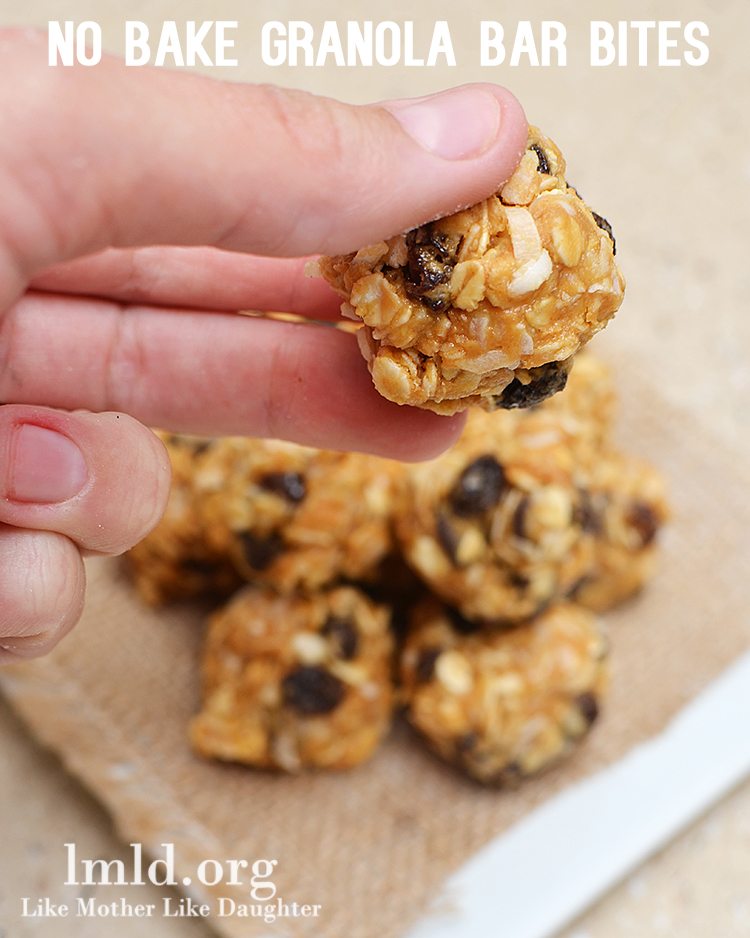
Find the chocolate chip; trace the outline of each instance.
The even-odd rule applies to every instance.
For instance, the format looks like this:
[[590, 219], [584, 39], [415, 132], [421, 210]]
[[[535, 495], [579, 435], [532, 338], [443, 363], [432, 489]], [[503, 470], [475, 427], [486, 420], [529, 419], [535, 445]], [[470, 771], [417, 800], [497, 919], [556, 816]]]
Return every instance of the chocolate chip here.
[[209, 440], [202, 441], [194, 441], [191, 445], [194, 455], [198, 456], [202, 455], [210, 449], [213, 445], [213, 441]]
[[587, 724], [590, 726], [595, 722], [599, 714], [599, 706], [596, 697], [589, 691], [578, 696], [576, 703]]
[[415, 666], [415, 678], [418, 683], [426, 683], [430, 681], [433, 675], [436, 661], [442, 652], [442, 648], [435, 646], [429, 646], [421, 650]]
[[467, 619], [457, 610], [450, 607], [446, 607], [446, 613], [454, 630], [463, 635], [467, 635], [476, 632], [479, 628], [478, 624]]
[[478, 515], [495, 506], [499, 500], [505, 484], [505, 475], [502, 467], [492, 455], [484, 455], [473, 461], [462, 473], [450, 493], [450, 503], [454, 512], [461, 517], [470, 517]]
[[501, 394], [493, 397], [494, 406], [504, 409], [526, 408], [540, 403], [549, 397], [565, 388], [571, 364], [569, 361], [549, 363], [529, 370], [531, 380], [525, 384], [515, 377]]
[[409, 232], [406, 238], [407, 250], [407, 260], [405, 286], [408, 295], [419, 300], [435, 312], [441, 312], [450, 305], [450, 294], [449, 285], [460, 240], [457, 236], [448, 235], [429, 225]]
[[315, 666], [302, 666], [287, 674], [281, 683], [284, 703], [304, 715], [326, 714], [336, 708], [341, 702], [345, 693], [345, 686], [339, 679], [324, 668]]
[[293, 503], [300, 503], [306, 496], [306, 487], [304, 478], [301, 474], [294, 472], [276, 472], [267, 474], [260, 478], [259, 485], [266, 490], [278, 495]]
[[250, 567], [255, 570], [261, 571], [266, 569], [284, 549], [284, 542], [278, 533], [272, 533], [266, 536], [257, 535], [251, 531], [243, 531], [238, 534], [244, 557]]
[[444, 514], [440, 512], [436, 519], [436, 528], [437, 540], [447, 555], [455, 565], [457, 561], [457, 552], [459, 541], [459, 536]]
[[660, 527], [660, 523], [659, 519], [651, 507], [647, 503], [636, 501], [630, 505], [626, 514], [626, 523], [637, 531], [640, 537], [642, 546], [645, 547], [653, 542]]
[[616, 255], [616, 240], [610, 223], [602, 216], [601, 216], [592, 210], [593, 217], [598, 227], [607, 233], [612, 243], [613, 255]]
[[322, 634], [333, 641], [337, 648], [339, 656], [345, 660], [352, 660], [356, 655], [359, 644], [359, 637], [355, 626], [351, 619], [330, 615], [321, 629]]
[[513, 532], [518, 538], [527, 538], [526, 522], [531, 500], [529, 496], [525, 495], [520, 500], [512, 516], [512, 528]]
[[538, 171], [543, 174], [550, 174], [550, 169], [547, 156], [544, 150], [537, 144], [532, 144], [529, 149], [533, 150], [536, 154], [538, 158]]

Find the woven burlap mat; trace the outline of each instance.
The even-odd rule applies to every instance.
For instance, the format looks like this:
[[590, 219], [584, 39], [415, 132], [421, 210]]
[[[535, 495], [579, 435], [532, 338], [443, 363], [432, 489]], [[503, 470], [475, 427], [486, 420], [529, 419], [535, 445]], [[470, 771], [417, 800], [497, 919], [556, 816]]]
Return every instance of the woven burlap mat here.
[[[151, 845], [175, 842], [179, 876], [190, 875], [203, 858], [277, 858], [274, 880], [285, 901], [323, 904], [320, 919], [288, 919], [273, 928], [256, 919], [214, 918], [211, 925], [231, 937], [276, 934], [322, 938], [386, 938], [402, 934], [438, 892], [442, 880], [484, 844], [566, 785], [619, 759], [636, 744], [659, 732], [678, 710], [750, 643], [750, 623], [745, 602], [747, 589], [737, 570], [750, 532], [750, 475], [745, 462], [686, 414], [666, 404], [653, 387], [624, 363], [618, 370], [622, 399], [621, 442], [653, 460], [668, 477], [675, 517], [666, 535], [660, 574], [645, 595], [609, 617], [613, 642], [614, 678], [609, 706], [590, 739], [570, 761], [516, 792], [485, 791], [465, 781], [423, 751], [404, 728], [397, 728], [372, 763], [345, 774], [282, 778], [198, 761], [186, 745], [185, 726], [198, 701], [197, 656], [202, 620], [197, 610], [180, 608], [158, 613], [143, 607], [121, 575], [117, 561], [91, 560], [89, 596], [81, 626], [48, 658], [1, 671], [0, 686], [39, 739], [54, 750], [109, 808], [124, 839]], [[213, 893], [247, 899], [247, 892], [219, 886]]]

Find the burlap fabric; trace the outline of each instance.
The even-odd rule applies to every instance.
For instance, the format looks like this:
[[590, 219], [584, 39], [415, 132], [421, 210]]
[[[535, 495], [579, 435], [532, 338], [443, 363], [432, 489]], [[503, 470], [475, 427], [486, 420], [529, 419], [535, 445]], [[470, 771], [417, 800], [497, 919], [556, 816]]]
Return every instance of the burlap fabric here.
[[[2, 688], [41, 740], [53, 748], [111, 810], [124, 839], [151, 845], [175, 842], [180, 878], [207, 857], [276, 858], [280, 863], [273, 877], [284, 899], [324, 905], [321, 919], [286, 919], [283, 934], [321, 938], [383, 938], [400, 935], [438, 893], [441, 881], [481, 846], [566, 785], [619, 759], [633, 746], [661, 730], [672, 716], [750, 643], [750, 624], [745, 603], [747, 590], [738, 572], [750, 528], [750, 475], [741, 459], [687, 414], [673, 408], [630, 366], [618, 369], [625, 413], [620, 435], [622, 443], [654, 460], [669, 477], [675, 518], [664, 539], [664, 554], [659, 576], [644, 596], [608, 617], [613, 641], [614, 679], [609, 705], [591, 738], [570, 761], [516, 792], [485, 791], [463, 780], [426, 753], [404, 727], [398, 727], [372, 763], [345, 774], [285, 778], [201, 762], [190, 753], [184, 727], [198, 700], [197, 655], [202, 625], [198, 610], [182, 608], [158, 613], [141, 606], [114, 561], [91, 561], [89, 598], [82, 624], [49, 659], [15, 666], [0, 673]], [[237, 937], [268, 934], [262, 922], [228, 917], [211, 921], [220, 932]], [[246, 898], [246, 891], [218, 887], [215, 893]]]

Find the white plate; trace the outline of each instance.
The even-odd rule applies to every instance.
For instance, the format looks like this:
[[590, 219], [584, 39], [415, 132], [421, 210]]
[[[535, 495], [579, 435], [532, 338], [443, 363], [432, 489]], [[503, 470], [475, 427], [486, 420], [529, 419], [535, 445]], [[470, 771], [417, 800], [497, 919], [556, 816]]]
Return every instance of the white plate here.
[[430, 914], [411, 930], [406, 938], [549, 938], [630, 871], [750, 773], [750, 733], [741, 729], [750, 715], [750, 655], [748, 651], [696, 697], [674, 719], [660, 735], [634, 748], [623, 760], [554, 797], [488, 845], [448, 879]]

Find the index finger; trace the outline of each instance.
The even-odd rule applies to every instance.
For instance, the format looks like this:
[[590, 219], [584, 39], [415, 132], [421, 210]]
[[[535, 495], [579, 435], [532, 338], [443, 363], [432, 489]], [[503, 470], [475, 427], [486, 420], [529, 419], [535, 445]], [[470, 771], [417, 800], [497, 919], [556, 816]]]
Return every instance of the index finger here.
[[525, 146], [526, 122], [520, 107], [510, 93], [494, 85], [471, 85], [423, 100], [357, 107], [308, 94], [263, 86], [240, 85], [154, 69], [128, 69], [117, 59], [106, 57], [95, 67], [49, 68], [44, 35], [4, 31], [0, 100], [4, 121], [0, 157], [0, 261], [5, 304], [20, 292], [26, 277], [57, 262], [106, 247], [157, 244], [211, 245], [259, 254], [295, 256], [353, 250], [484, 198], [511, 174]]
[[257, 319], [216, 311], [211, 313], [125, 306], [94, 299], [55, 297], [30, 293], [0, 317], [0, 399], [20, 404], [43, 404], [54, 408], [125, 412], [150, 426], [205, 435], [245, 435], [280, 438], [319, 448], [370, 452], [407, 461], [435, 457], [457, 439], [464, 421], [461, 417], [446, 417], [389, 402], [375, 390], [354, 336], [330, 326]]

